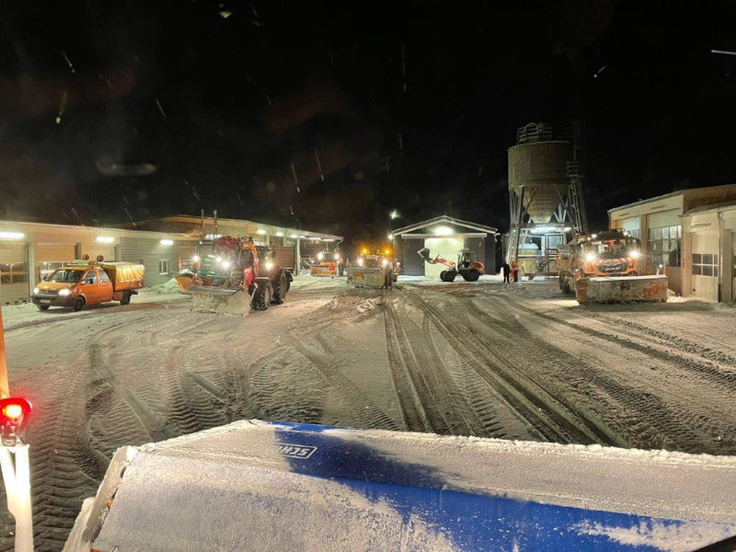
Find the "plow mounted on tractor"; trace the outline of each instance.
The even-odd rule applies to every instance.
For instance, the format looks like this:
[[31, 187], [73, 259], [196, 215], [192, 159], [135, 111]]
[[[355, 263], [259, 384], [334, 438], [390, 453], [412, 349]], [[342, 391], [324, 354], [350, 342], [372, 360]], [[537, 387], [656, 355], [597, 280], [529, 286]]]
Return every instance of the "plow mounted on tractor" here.
[[265, 247], [256, 247], [251, 238], [225, 236], [212, 240], [200, 240], [194, 260], [195, 272], [180, 274], [176, 279], [181, 290], [192, 296], [191, 310], [245, 316], [253, 309], [261, 311], [268, 309], [270, 305], [283, 303], [292, 281], [292, 275], [276, 264], [271, 251]]
[[600, 303], [662, 302], [667, 301], [668, 279], [666, 275], [641, 275], [641, 244], [639, 240], [629, 236], [618, 229], [594, 234], [578, 236], [559, 251], [558, 258], [560, 289], [566, 293], [575, 293], [577, 301], [581, 304]]
[[458, 252], [458, 263], [448, 260], [438, 254], [435, 258], [431, 258], [429, 248], [423, 248], [416, 252], [429, 264], [442, 264], [449, 267], [440, 273], [441, 280], [447, 282], [453, 282], [458, 274], [462, 276], [465, 281], [477, 281], [480, 276], [484, 274], [485, 269], [484, 264], [478, 261], [475, 252], [468, 249], [464, 249]]

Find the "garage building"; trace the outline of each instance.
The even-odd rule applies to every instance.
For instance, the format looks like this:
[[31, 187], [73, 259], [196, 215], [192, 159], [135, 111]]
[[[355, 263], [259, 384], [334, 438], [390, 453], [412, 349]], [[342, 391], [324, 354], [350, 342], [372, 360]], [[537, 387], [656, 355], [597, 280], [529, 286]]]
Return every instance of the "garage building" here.
[[[194, 254], [202, 230], [201, 217], [178, 216], [131, 224], [120, 227], [94, 227], [11, 221], [0, 221], [0, 305], [28, 302], [33, 289], [43, 278], [67, 262], [88, 255], [91, 260], [100, 257], [107, 261], [125, 261], [143, 264], [146, 268], [145, 285], [151, 287], [168, 281], [183, 267], [187, 265]], [[243, 220], [225, 219], [214, 233], [214, 219], [205, 219], [205, 233], [209, 234], [253, 236], [255, 243], [279, 246], [279, 262], [286, 267], [294, 268], [302, 252], [320, 251], [326, 247], [332, 248], [342, 240], [341, 236], [292, 229]]]
[[432, 219], [396, 229], [391, 233], [399, 259], [402, 263], [402, 274], [416, 276], [439, 277], [440, 272], [448, 267], [438, 264], [432, 265], [425, 262], [416, 252], [423, 248], [428, 248], [433, 258], [439, 255], [456, 263], [459, 250], [468, 249], [475, 252], [479, 261], [485, 264], [487, 274], [495, 274], [495, 236], [499, 233], [495, 228], [442, 215]]
[[[645, 274], [656, 274], [658, 269], [664, 270], [668, 275], [670, 289], [684, 296], [689, 296], [691, 287], [684, 282], [684, 263], [685, 259], [683, 218], [684, 214], [698, 208], [716, 205], [736, 199], [736, 185], [719, 186], [682, 190], [608, 210], [610, 227], [623, 229], [642, 241], [642, 252], [646, 261]], [[700, 241], [700, 236], [696, 241], [696, 247], [701, 248]]]

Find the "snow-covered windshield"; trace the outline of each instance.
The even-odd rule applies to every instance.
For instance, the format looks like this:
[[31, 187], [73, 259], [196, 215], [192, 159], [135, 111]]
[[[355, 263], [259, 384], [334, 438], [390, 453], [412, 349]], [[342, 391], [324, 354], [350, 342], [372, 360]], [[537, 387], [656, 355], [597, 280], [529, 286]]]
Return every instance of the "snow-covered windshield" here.
[[48, 279], [48, 281], [62, 283], [77, 283], [82, 277], [85, 271], [80, 269], [60, 269], [52, 273]]
[[638, 240], [632, 239], [625, 239], [621, 240], [611, 240], [595, 243], [589, 243], [584, 246], [584, 253], [594, 253], [600, 258], [605, 258], [624, 257], [629, 255], [633, 252], [640, 252], [640, 246]]
[[215, 256], [215, 247], [213, 243], [206, 243], [204, 244], [199, 244], [197, 250], [199, 257], [204, 258], [210, 256]]

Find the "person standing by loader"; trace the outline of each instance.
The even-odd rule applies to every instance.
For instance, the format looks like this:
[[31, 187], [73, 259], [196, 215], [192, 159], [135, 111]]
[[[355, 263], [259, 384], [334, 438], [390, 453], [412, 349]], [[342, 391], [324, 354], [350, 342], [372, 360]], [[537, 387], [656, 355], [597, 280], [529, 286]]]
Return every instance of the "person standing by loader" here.
[[519, 269], [518, 265], [516, 261], [512, 261], [511, 266], [511, 271], [514, 283], [518, 283], [519, 279]]
[[503, 279], [503, 283], [510, 283], [510, 274], [511, 268], [507, 261], [502, 266]]

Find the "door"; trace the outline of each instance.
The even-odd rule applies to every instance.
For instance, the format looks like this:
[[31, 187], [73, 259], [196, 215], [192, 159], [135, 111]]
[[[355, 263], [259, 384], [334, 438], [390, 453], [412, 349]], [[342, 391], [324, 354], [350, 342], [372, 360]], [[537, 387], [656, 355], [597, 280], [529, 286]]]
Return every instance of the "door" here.
[[86, 304], [91, 305], [99, 303], [100, 292], [98, 288], [98, 282], [99, 282], [96, 271], [94, 269], [86, 272], [83, 277], [79, 285], [82, 292], [86, 299]]
[[[464, 246], [464, 239], [460, 238], [443, 237], [439, 238], [429, 238], [425, 239], [425, 245], [430, 251], [430, 258], [434, 259], [438, 255], [454, 263], [457, 263], [457, 254]], [[449, 268], [442, 264], [429, 264], [427, 263], [425, 267], [425, 276], [432, 278], [438, 278], [441, 272]]]
[[718, 301], [718, 294], [719, 272], [718, 237], [718, 233], [694, 233], [692, 237], [692, 295], [710, 301]]
[[99, 291], [100, 301], [108, 301], [112, 300], [113, 292], [113, 285], [108, 275], [104, 270], [100, 269], [98, 272], [98, 276], [99, 280], [98, 287]]

